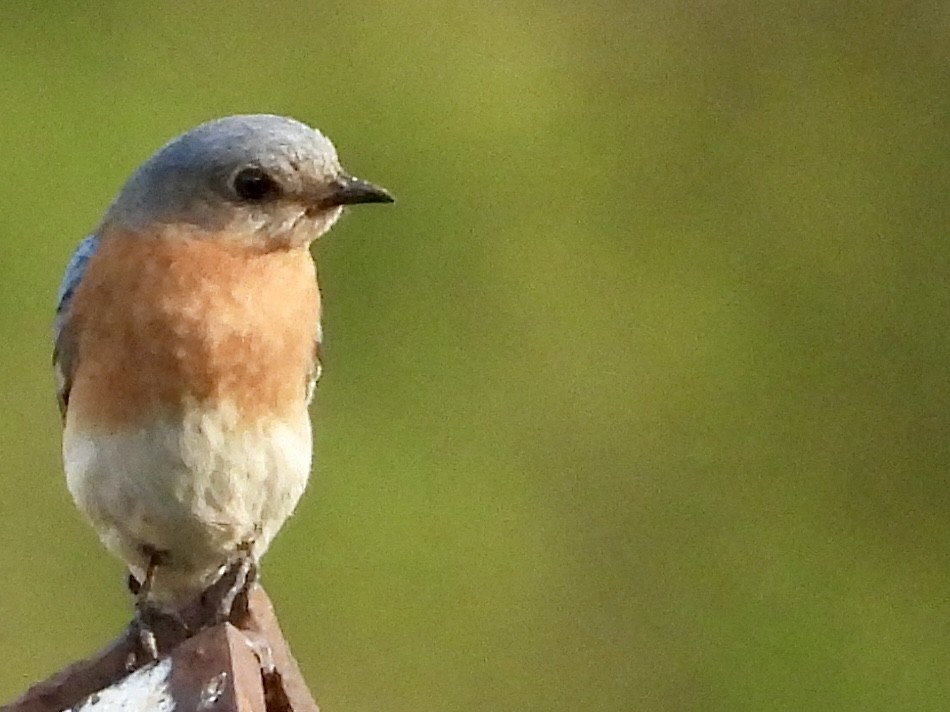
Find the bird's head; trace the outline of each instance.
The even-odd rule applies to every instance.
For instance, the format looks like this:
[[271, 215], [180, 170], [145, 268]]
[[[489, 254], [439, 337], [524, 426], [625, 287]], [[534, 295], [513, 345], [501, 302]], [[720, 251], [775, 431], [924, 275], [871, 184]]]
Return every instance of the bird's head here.
[[346, 205], [362, 203], [388, 203], [394, 200], [386, 190], [348, 174], [341, 168], [334, 146], [321, 132], [293, 119], [271, 115], [238, 115], [207, 122], [170, 141], [136, 170], [123, 187], [106, 214], [101, 228], [114, 227], [133, 232], [182, 231], [195, 236], [230, 240], [266, 249], [305, 246], [331, 228]]

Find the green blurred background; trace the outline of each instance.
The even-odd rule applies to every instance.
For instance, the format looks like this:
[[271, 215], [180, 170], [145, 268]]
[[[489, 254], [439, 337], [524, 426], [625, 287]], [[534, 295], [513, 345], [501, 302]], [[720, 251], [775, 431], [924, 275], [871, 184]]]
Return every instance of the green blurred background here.
[[950, 708], [950, 285], [950, 9], [936, 2], [516, 2], [252, 3], [54, 2], [0, 8], [0, 197], [0, 367], [0, 651], [0, 701], [108, 641], [130, 617], [121, 571], [72, 506], [62, 478], [48, 327], [61, 268], [131, 170], [168, 138], [211, 116], [262, 111], [293, 115], [326, 131], [351, 170], [394, 190], [396, 206], [355, 210], [316, 249], [326, 306], [327, 368], [317, 395], [316, 473], [305, 500], [265, 559], [264, 580], [324, 712], [450, 710], [942, 710]]

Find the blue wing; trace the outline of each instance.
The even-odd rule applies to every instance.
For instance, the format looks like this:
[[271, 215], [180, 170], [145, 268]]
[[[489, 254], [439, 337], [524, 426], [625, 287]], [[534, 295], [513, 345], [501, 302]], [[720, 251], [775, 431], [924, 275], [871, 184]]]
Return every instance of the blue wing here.
[[57, 317], [66, 311], [72, 296], [82, 277], [89, 259], [97, 249], [99, 240], [97, 236], [91, 235], [82, 240], [73, 253], [66, 267], [57, 295], [56, 311]]
[[75, 335], [69, 327], [68, 313], [72, 297], [82, 278], [89, 260], [97, 249], [99, 241], [97, 236], [91, 235], [81, 241], [69, 260], [57, 295], [56, 310], [53, 327], [54, 346], [53, 355], [53, 362], [57, 383], [57, 393], [61, 414], [65, 417], [75, 364]]

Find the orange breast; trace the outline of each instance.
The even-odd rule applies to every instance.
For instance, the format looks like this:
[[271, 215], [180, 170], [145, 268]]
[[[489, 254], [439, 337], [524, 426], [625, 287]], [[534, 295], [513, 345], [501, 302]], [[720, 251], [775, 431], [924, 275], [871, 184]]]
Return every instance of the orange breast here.
[[78, 353], [68, 414], [89, 426], [133, 426], [163, 415], [174, 415], [189, 404], [232, 405], [241, 421], [250, 424], [264, 418], [279, 417], [301, 407], [313, 358], [320, 303], [313, 262], [306, 249], [259, 252], [242, 245], [219, 241], [113, 234], [103, 236], [74, 297], [70, 320], [77, 339]]

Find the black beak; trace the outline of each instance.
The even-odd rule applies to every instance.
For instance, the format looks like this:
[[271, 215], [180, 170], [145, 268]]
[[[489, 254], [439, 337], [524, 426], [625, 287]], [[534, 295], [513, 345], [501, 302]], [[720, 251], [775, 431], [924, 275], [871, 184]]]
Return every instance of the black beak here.
[[383, 188], [358, 178], [344, 174], [335, 179], [328, 192], [320, 201], [323, 208], [366, 203], [390, 203], [394, 202], [393, 196]]

